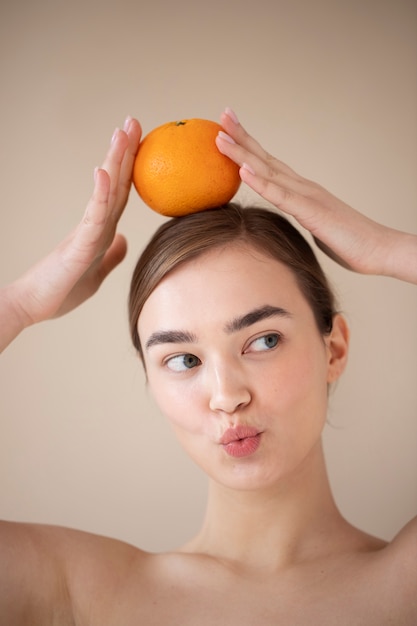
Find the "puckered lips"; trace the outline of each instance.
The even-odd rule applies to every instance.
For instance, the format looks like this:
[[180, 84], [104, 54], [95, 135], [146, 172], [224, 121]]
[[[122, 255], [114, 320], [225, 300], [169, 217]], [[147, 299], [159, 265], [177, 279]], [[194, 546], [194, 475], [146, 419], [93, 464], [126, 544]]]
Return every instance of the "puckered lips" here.
[[220, 439], [220, 443], [227, 454], [233, 457], [239, 458], [249, 456], [255, 453], [259, 446], [261, 438], [262, 432], [256, 428], [248, 425], [238, 425], [235, 427], [227, 429]]

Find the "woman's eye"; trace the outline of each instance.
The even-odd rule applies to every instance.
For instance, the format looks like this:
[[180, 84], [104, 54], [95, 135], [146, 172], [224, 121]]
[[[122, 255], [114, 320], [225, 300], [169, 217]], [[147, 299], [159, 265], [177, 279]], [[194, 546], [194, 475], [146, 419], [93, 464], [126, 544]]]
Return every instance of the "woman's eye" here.
[[252, 341], [249, 347], [248, 351], [253, 351], [257, 352], [262, 351], [266, 351], [275, 348], [278, 344], [280, 340], [280, 335], [277, 333], [269, 333], [262, 336]]
[[169, 358], [166, 363], [167, 367], [173, 371], [178, 372], [186, 371], [187, 369], [191, 369], [199, 365], [201, 362], [199, 358], [192, 354], [182, 354]]

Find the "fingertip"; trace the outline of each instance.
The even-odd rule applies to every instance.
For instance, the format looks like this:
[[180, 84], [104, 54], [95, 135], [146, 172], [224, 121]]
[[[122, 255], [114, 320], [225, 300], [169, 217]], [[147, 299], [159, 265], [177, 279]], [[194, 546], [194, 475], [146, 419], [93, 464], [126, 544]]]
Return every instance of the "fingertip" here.
[[132, 116], [128, 115], [125, 120], [123, 127], [123, 130], [127, 133], [128, 133], [133, 120]]
[[219, 131], [218, 136], [219, 139], [223, 139], [229, 143], [232, 144], [236, 144], [235, 140], [229, 135], [223, 131]]
[[108, 174], [106, 170], [102, 167], [96, 166], [94, 169], [94, 180], [96, 183], [101, 182], [107, 178]]
[[244, 162], [241, 167], [240, 169], [241, 173], [243, 171], [244, 174], [248, 173], [252, 175], [253, 176], [257, 175], [256, 174], [254, 170], [248, 163]]
[[130, 125], [129, 130], [128, 136], [130, 141], [130, 149], [136, 154], [141, 140], [142, 134], [142, 128], [139, 122], [134, 118], [133, 118]]
[[106, 277], [109, 273], [123, 261], [126, 256], [127, 252], [127, 242], [125, 237], [120, 234], [116, 234], [114, 239], [111, 245], [104, 255], [101, 266], [102, 278]]
[[117, 126], [113, 133], [111, 140], [111, 145], [113, 145], [117, 139], [120, 133], [120, 128], [118, 127]]
[[114, 243], [115, 251], [115, 255], [118, 260], [118, 262], [121, 262], [125, 257], [127, 253], [128, 246], [127, 241], [125, 236], [119, 233], [117, 233], [115, 237]]
[[239, 124], [239, 120], [236, 114], [230, 107], [226, 107], [224, 111], [224, 113], [233, 123], [237, 125]]
[[96, 194], [107, 195], [109, 190], [110, 184], [110, 179], [109, 175], [106, 170], [100, 167], [96, 166], [94, 170], [94, 190]]
[[142, 128], [138, 120], [132, 116], [128, 115], [125, 120], [123, 127], [123, 131], [129, 136], [133, 134], [139, 134], [139, 137], [142, 133]]
[[108, 154], [118, 155], [127, 149], [129, 142], [129, 135], [124, 129], [116, 128], [112, 136], [112, 137]]

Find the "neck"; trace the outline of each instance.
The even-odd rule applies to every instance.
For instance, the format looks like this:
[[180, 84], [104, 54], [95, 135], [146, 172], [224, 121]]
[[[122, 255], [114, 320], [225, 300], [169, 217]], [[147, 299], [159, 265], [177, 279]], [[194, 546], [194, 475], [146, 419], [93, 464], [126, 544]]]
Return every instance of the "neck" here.
[[196, 538], [184, 547], [186, 551], [200, 552], [219, 558], [253, 567], [271, 568], [275, 569], [302, 559], [313, 558], [324, 549], [331, 549], [332, 537], [340, 536], [340, 530], [347, 525], [338, 511], [331, 493], [321, 443], [303, 466], [293, 475], [268, 488], [247, 491], [232, 489], [211, 481], [206, 514], [202, 529]]

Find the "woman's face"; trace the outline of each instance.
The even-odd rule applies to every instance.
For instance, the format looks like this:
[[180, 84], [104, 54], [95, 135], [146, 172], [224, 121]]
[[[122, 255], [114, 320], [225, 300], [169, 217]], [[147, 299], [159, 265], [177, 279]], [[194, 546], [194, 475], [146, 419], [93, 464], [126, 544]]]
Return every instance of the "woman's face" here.
[[[333, 348], [332, 336], [322, 337], [317, 328], [312, 310], [298, 287], [294, 276], [286, 266], [248, 246], [231, 245], [221, 249], [215, 249], [174, 270], [161, 281], [144, 305], [138, 324], [149, 385], [159, 407], [171, 423], [181, 444], [191, 457], [212, 479], [231, 487], [249, 489], [270, 486], [302, 469], [317, 452], [326, 415], [328, 384], [340, 374]], [[336, 339], [339, 357], [340, 341]]]

